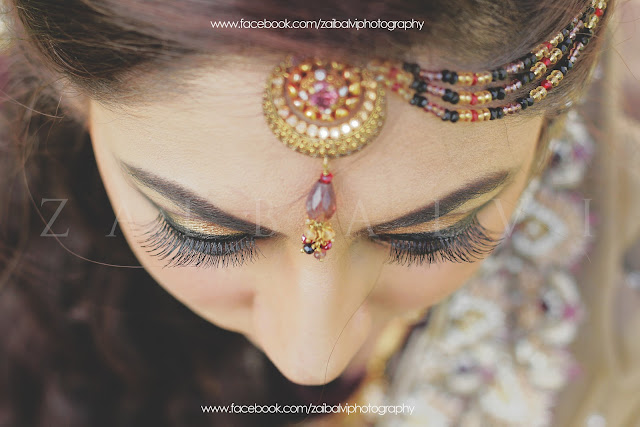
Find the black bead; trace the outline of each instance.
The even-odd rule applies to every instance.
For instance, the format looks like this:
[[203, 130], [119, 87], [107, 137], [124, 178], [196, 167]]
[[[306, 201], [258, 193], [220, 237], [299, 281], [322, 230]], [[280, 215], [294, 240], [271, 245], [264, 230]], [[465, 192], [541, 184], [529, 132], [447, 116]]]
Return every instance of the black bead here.
[[587, 15], [592, 14], [595, 12], [595, 8], [593, 7], [589, 7], [586, 12]]
[[534, 81], [536, 80], [536, 76], [534, 72], [529, 72], [528, 77], [529, 75], [529, 79], [530, 81]]
[[422, 108], [425, 107], [428, 103], [428, 99], [426, 97], [422, 96], [418, 97], [420, 98], [418, 104], [416, 105]]
[[456, 84], [458, 81], [458, 76], [457, 72], [453, 71], [451, 73], [451, 84]]
[[498, 80], [499, 76], [499, 75], [497, 70], [494, 70], [490, 73], [492, 73], [492, 81], [494, 82]]
[[411, 73], [415, 75], [419, 74], [420, 70], [420, 68], [418, 64], [414, 63], [403, 63], [403, 69], [406, 71]]
[[506, 70], [501, 68], [502, 69], [498, 69], [499, 80], [505, 80], [507, 77], [507, 72]]
[[495, 120], [497, 117], [497, 108], [489, 108], [491, 115], [490, 120]]
[[517, 100], [517, 102], [522, 108], [522, 110], [524, 110], [528, 107], [528, 103], [525, 98], [521, 98]]
[[500, 87], [496, 89], [498, 89], [497, 97], [499, 100], [503, 100], [506, 96], [506, 92], [504, 88]]
[[568, 46], [563, 43], [562, 43], [558, 45], [558, 47], [564, 55], [568, 50]]
[[446, 83], [451, 83], [452, 73], [452, 72], [448, 70], [444, 70], [441, 72], [442, 76], [442, 81]]
[[523, 84], [527, 84], [530, 82], [529, 73], [523, 73], [519, 78], [519, 79]]
[[420, 80], [416, 79], [414, 79], [410, 85], [410, 89], [415, 90], [417, 90], [419, 83], [420, 85]]
[[417, 88], [416, 89], [418, 93], [422, 93], [427, 91], [428, 84], [424, 81], [420, 81]]
[[453, 123], [457, 122], [459, 119], [459, 113], [456, 111], [451, 111], [451, 116], [450, 121]]
[[526, 100], [528, 104], [528, 106], [530, 106], [534, 105], [535, 101], [532, 97], [528, 97], [527, 99], [526, 97]]
[[531, 61], [532, 65], [533, 65], [538, 62], [537, 57], [535, 53], [531, 53], [530, 56]]
[[498, 88], [493, 87], [488, 89], [488, 90], [491, 94], [492, 98], [492, 100], [496, 100], [498, 96]]
[[564, 75], [566, 76], [566, 75], [568, 71], [568, 67], [565, 65], [567, 64], [563, 62], [563, 63], [559, 65], [557, 69]]
[[452, 98], [452, 94], [453, 92], [449, 89], [445, 89], [445, 93], [442, 97], [443, 100], [447, 102], [450, 102]]
[[498, 107], [496, 108], [497, 112], [497, 118], [500, 119], [504, 117], [504, 110], [503, 112], [502, 108]]
[[303, 249], [306, 254], [313, 254], [314, 252], [314, 248], [313, 250], [312, 244], [308, 243], [303, 246]]
[[459, 94], [456, 92], [452, 92], [452, 96], [450, 101], [452, 104], [456, 104], [458, 103], [460, 98], [459, 99]]
[[527, 56], [523, 61], [525, 68], [529, 68], [533, 65], [529, 56]]
[[574, 67], [574, 63], [568, 60], [567, 59], [566, 65], [569, 70], [570, 70]]
[[445, 121], [449, 121], [451, 118], [451, 111], [449, 110], [445, 110], [444, 115], [443, 113], [442, 120]]
[[418, 105], [419, 101], [423, 97], [417, 94], [414, 94], [414, 95], [409, 102], [410, 102], [411, 105]]
[[581, 38], [580, 42], [581, 41], [584, 46], [585, 44], [585, 46], [589, 44], [591, 37], [592, 36], [582, 35]]
[[564, 39], [567, 39], [570, 33], [570, 31], [566, 28], [562, 30], [562, 34]]

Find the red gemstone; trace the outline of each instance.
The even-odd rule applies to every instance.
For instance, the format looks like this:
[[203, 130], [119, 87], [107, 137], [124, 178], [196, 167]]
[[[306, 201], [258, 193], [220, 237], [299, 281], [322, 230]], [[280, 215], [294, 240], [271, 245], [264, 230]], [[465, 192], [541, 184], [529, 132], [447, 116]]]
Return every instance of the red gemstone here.
[[331, 183], [325, 183], [321, 181], [317, 181], [314, 185], [308, 196], [306, 203], [306, 208], [309, 218], [322, 222], [327, 220], [332, 217], [336, 210], [336, 205], [334, 189]]
[[396, 67], [394, 67], [390, 69], [389, 73], [389, 77], [392, 79], [396, 78], [399, 71], [400, 70]]
[[541, 62], [545, 64], [545, 66], [549, 67], [551, 65], [551, 61], [550, 58], [543, 58]]
[[473, 94], [472, 93], [471, 98], [470, 104], [472, 105], [476, 105], [478, 101], [477, 95]]
[[595, 11], [595, 15], [599, 17], [603, 16], [604, 12], [603, 9], [596, 9]]
[[323, 247], [322, 245], [322, 249], [327, 250], [331, 249], [332, 245], [332, 242], [330, 242], [326, 243]]
[[327, 183], [325, 184], [331, 183], [333, 176], [331, 173], [327, 173], [325, 174], [323, 173], [320, 178], [320, 182]]
[[547, 48], [550, 52], [553, 48], [553, 45], [551, 43], [547, 42], [546, 45]]
[[391, 88], [393, 90], [391, 91], [397, 92], [401, 86], [399, 82], [398, 84], [397, 82], [393, 84]]
[[472, 121], [474, 122], [478, 120], [478, 112], [475, 110], [473, 110], [471, 111], [472, 115]]
[[473, 77], [472, 86], [475, 86], [478, 82], [478, 78], [477, 74], [474, 74]]
[[541, 86], [545, 88], [546, 90], [550, 90], [552, 87], [552, 83], [545, 79], [541, 82]]

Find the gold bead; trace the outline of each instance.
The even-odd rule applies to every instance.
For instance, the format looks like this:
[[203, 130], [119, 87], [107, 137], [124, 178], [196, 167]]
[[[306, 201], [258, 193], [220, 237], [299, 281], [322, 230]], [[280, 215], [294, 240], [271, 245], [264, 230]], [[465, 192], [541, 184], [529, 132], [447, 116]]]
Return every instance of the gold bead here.
[[604, 10], [605, 8], [606, 10], [607, 5], [606, 1], [599, 1], [595, 6], [595, 8]]
[[588, 21], [585, 25], [586, 28], [592, 29], [596, 27], [599, 21], [599, 17], [596, 15], [591, 15], [591, 16]]
[[466, 122], [469, 121], [471, 121], [472, 117], [472, 114], [470, 110], [458, 110], [459, 115], [459, 119]]
[[562, 72], [558, 70], [554, 70], [550, 75], [550, 80], [551, 82], [554, 87], [558, 85], [563, 79], [564, 76]]
[[533, 98], [535, 102], [537, 102], [543, 99], [547, 96], [547, 91], [544, 87], [540, 86], [530, 91], [530, 97], [532, 97]]
[[487, 73], [480, 73], [478, 76], [478, 84], [481, 85], [485, 85], [491, 82], [492, 81], [492, 77], [491, 73], [485, 72]]
[[470, 104], [471, 100], [471, 94], [468, 92], [459, 92], [459, 96], [460, 100], [459, 99], [460, 104], [464, 105], [466, 104]]
[[547, 68], [545, 64], [541, 62], [537, 62], [531, 69], [531, 70], [538, 79], [540, 77], [547, 72]]
[[539, 61], [543, 58], [549, 55], [549, 51], [547, 46], [545, 45], [539, 45], [534, 52], [538, 61]]
[[458, 74], [458, 80], [461, 85], [467, 86], [471, 86], [471, 85], [473, 81], [473, 73], [467, 72], [462, 72]]
[[563, 54], [561, 50], [557, 48], [554, 48], [550, 53], [549, 59], [552, 64], [556, 64], [559, 59], [562, 58]]

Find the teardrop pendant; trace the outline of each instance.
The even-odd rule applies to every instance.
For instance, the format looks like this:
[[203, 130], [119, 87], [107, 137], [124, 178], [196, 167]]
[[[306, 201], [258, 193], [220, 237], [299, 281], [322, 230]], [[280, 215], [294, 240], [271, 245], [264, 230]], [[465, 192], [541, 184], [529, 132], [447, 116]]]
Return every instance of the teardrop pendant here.
[[308, 195], [306, 203], [306, 207], [308, 218], [306, 221], [306, 226], [302, 236], [303, 247], [300, 251], [307, 254], [313, 254], [316, 259], [321, 260], [326, 256], [326, 252], [332, 247], [335, 234], [330, 223], [328, 221], [336, 211], [336, 205], [335, 194], [332, 183], [333, 176], [328, 170], [328, 158], [325, 158], [324, 165], [324, 170], [319, 179], [314, 185]]

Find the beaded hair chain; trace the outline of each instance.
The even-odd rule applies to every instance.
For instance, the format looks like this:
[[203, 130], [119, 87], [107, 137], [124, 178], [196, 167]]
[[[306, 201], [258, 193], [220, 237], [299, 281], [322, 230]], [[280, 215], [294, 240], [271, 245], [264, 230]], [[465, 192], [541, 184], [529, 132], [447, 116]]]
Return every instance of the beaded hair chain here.
[[[302, 236], [302, 252], [323, 261], [328, 250], [334, 246], [335, 233], [329, 221], [336, 211], [336, 198], [332, 183], [333, 175], [329, 169], [329, 159], [347, 156], [360, 150], [377, 137], [385, 121], [387, 89], [402, 96], [409, 103], [452, 123], [495, 120], [521, 111], [544, 99], [550, 90], [557, 86], [570, 71], [589, 42], [607, 6], [607, 0], [592, 0], [590, 6], [547, 42], [540, 44], [527, 55], [491, 71], [474, 72], [438, 71], [426, 70], [414, 63], [397, 64], [387, 61], [372, 61], [363, 68], [327, 59], [289, 57], [273, 69], [266, 82], [263, 97], [263, 111], [269, 127], [276, 137], [288, 147], [305, 155], [323, 158], [323, 171], [306, 198], [306, 212], [308, 216]], [[429, 100], [427, 96], [435, 96], [449, 104], [475, 106], [502, 100], [531, 83], [538, 83], [526, 96], [496, 107], [462, 109], [448, 108]], [[474, 87], [474, 91], [457, 91], [455, 86]]]
[[[517, 60], [491, 71], [475, 72], [459, 72], [447, 70], [438, 71], [426, 70], [414, 63], [404, 63], [401, 68], [389, 62], [378, 63], [373, 65], [378, 74], [378, 78], [392, 91], [404, 97], [409, 103], [435, 115], [443, 120], [455, 123], [459, 121], [473, 122], [500, 119], [507, 115], [518, 113], [545, 98], [550, 90], [558, 85], [573, 67], [592, 37], [600, 19], [604, 14], [608, 3], [604, 0], [593, 0], [590, 6], [552, 38]], [[450, 104], [469, 105], [473, 106], [486, 104], [498, 100], [503, 100], [507, 95], [517, 91], [527, 84], [537, 81], [545, 77], [527, 96], [501, 106], [475, 109], [448, 109], [428, 99], [424, 94], [436, 96]], [[505, 80], [511, 76], [509, 83], [482, 88], [473, 92], [458, 91], [434, 83], [440, 82], [455, 86], [477, 87]]]

